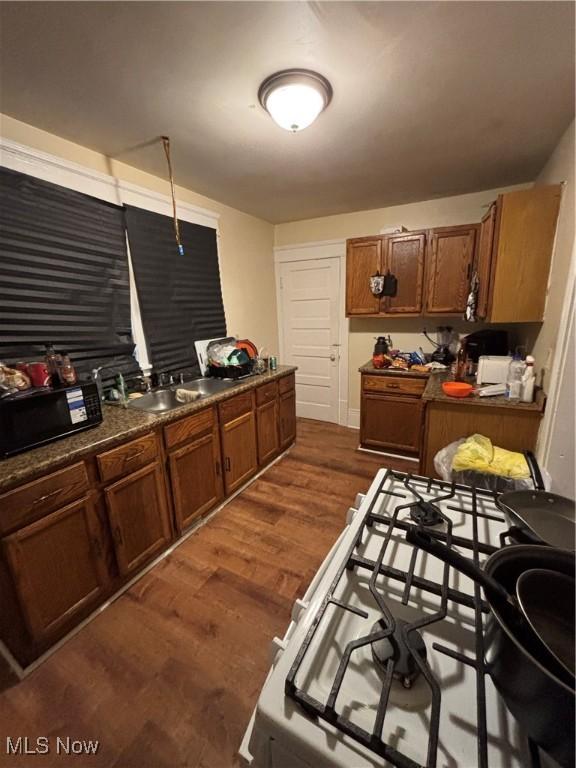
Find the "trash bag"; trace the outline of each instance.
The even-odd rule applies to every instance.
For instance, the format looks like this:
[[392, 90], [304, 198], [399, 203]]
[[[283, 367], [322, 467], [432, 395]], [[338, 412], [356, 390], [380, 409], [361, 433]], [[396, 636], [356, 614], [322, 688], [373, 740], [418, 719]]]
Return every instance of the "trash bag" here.
[[[446, 481], [467, 485], [496, 492], [502, 492], [516, 490], [532, 490], [536, 487], [524, 455], [494, 446], [488, 438], [482, 435], [473, 435], [453, 442], [439, 451], [434, 458], [434, 465], [437, 473]], [[543, 471], [545, 487], [549, 487], [549, 476]]]

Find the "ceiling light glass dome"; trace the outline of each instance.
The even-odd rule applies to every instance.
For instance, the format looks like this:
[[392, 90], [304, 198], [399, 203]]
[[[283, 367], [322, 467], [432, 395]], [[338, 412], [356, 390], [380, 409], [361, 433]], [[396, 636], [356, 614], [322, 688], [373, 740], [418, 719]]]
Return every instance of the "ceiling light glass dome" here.
[[290, 69], [275, 73], [266, 79], [260, 87], [258, 95], [260, 103], [269, 113], [273, 119], [280, 127], [292, 132], [298, 132], [311, 125], [318, 116], [330, 102], [332, 95], [332, 89], [328, 80], [321, 75], [310, 70], [298, 69]]

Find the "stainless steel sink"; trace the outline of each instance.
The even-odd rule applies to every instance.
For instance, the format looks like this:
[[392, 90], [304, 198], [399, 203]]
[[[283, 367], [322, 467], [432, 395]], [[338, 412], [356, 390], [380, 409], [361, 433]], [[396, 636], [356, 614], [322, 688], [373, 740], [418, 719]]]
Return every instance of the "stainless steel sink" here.
[[129, 402], [129, 407], [145, 411], [151, 413], [159, 413], [168, 411], [187, 405], [176, 399], [176, 389], [182, 389], [199, 392], [201, 398], [218, 393], [234, 386], [236, 382], [231, 380], [226, 380], [207, 378], [199, 378], [180, 385], [174, 385], [166, 389], [160, 389], [149, 393]]
[[181, 385], [177, 385], [177, 388], [200, 392], [204, 396], [215, 394], [234, 386], [237, 382], [233, 380], [227, 380], [212, 378], [199, 378]]
[[148, 393], [139, 398], [129, 401], [129, 407], [152, 413], [156, 413], [168, 411], [185, 405], [176, 400], [175, 391], [171, 389], [165, 389]]

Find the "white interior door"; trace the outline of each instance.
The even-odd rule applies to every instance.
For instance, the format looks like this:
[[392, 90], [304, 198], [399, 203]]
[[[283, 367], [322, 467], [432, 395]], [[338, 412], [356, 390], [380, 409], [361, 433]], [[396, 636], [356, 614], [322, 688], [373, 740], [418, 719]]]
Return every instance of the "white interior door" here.
[[298, 416], [338, 423], [339, 385], [339, 320], [338, 315], [340, 275], [340, 260], [335, 257], [284, 263], [280, 264], [280, 290], [283, 348], [283, 363], [298, 366], [296, 377], [296, 407]]

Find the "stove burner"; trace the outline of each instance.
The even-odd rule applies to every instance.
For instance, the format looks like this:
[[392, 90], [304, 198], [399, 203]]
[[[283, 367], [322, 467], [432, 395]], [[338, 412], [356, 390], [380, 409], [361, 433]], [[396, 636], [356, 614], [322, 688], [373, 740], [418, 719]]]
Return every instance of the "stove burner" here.
[[409, 507], [410, 515], [413, 520], [420, 525], [431, 526], [442, 524], [444, 520], [437, 506], [430, 502], [422, 500], [420, 500]]
[[[372, 655], [375, 661], [381, 668], [385, 668], [387, 662], [392, 656], [394, 663], [393, 678], [400, 681], [405, 688], [410, 689], [420, 673], [417, 663], [405, 642], [402, 636], [402, 627], [409, 623], [397, 618], [394, 632], [390, 636], [372, 643]], [[421, 635], [416, 631], [412, 631], [409, 636], [412, 647], [424, 661], [427, 656], [426, 647]], [[381, 632], [384, 625], [379, 621], [373, 625], [371, 632]]]

